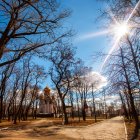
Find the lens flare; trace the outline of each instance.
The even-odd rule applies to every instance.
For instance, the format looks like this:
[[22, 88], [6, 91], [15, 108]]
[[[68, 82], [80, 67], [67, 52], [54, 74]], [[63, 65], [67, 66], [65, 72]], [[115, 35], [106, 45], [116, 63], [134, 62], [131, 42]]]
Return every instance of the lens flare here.
[[101, 72], [102, 71], [104, 66], [109, 58], [113, 52], [117, 47], [120, 40], [120, 37], [118, 37], [115, 42], [113, 46], [104, 60], [104, 61], [101, 66], [100, 71]]
[[[124, 24], [119, 24], [121, 23], [117, 22], [117, 27], [115, 24], [114, 29], [114, 32], [113, 30], [115, 37], [116, 35], [117, 40], [116, 38], [116, 41], [113, 46], [109, 52], [109, 54], [108, 54], [103, 62], [102, 67], [101, 65], [101, 70], [99, 71], [102, 71], [106, 63], [110, 56], [114, 51], [117, 47], [119, 45], [117, 45], [122, 37], [127, 34], [128, 34], [130, 29], [129, 22], [134, 14], [135, 14], [136, 10], [136, 8], [137, 10], [140, 4], [140, 0], [139, 0], [133, 9], [129, 16], [123, 23]], [[116, 24], [117, 19], [116, 21], [115, 17], [113, 17], [113, 21], [115, 18], [115, 22]], [[132, 25], [131, 26], [132, 28]]]
[[116, 37], [120, 37], [120, 38], [129, 33], [129, 28], [128, 24], [122, 23], [123, 24], [118, 24], [113, 27], [113, 33]]

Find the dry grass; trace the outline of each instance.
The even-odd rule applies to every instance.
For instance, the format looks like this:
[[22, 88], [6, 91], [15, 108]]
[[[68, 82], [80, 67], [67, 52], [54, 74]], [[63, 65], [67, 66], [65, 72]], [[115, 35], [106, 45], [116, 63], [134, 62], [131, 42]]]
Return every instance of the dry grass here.
[[[86, 121], [83, 121], [81, 117], [80, 122], [79, 119], [77, 117], [73, 119], [71, 118], [69, 118], [69, 124], [65, 125], [68, 126], [85, 126], [96, 123], [94, 119], [90, 117], [87, 117]], [[53, 124], [56, 125], [62, 125], [62, 118], [53, 118], [55, 119], [50, 118], [48, 119], [52, 120]], [[103, 118], [99, 118], [99, 120], [97, 117], [97, 122], [103, 121], [104, 119]]]
[[[130, 122], [127, 120], [125, 120], [125, 122], [127, 130], [128, 136], [128, 140], [132, 140], [132, 138], [134, 134], [135, 125], [134, 121]], [[137, 139], [135, 140], [140, 140], [140, 129], [139, 131], [139, 135]]]
[[68, 123], [70, 124], [67, 125], [72, 126], [85, 126], [90, 125], [94, 123], [96, 123], [101, 121], [103, 120], [97, 120], [96, 122], [93, 120], [86, 119], [88, 120], [85, 121], [81, 120], [80, 122], [76, 120], [74, 120]]
[[126, 125], [128, 137], [128, 140], [131, 140], [134, 134], [134, 130], [135, 126], [134, 122], [130, 122], [126, 121]]
[[2, 128], [9, 127], [7, 128], [12, 128], [23, 127], [31, 123], [31, 122], [40, 120], [42, 118], [35, 119], [37, 120], [30, 118], [26, 121], [19, 121], [21, 122], [17, 121], [17, 124], [13, 124], [13, 122], [11, 121], [6, 120], [2, 120], [2, 123], [0, 123], [0, 130]]
[[[6, 120], [3, 120], [1, 124], [0, 122], [0, 129], [2, 128], [6, 128], [6, 127], [15, 129], [17, 128], [21, 128], [21, 129], [25, 127], [31, 123], [34, 122], [41, 120], [42, 118], [37, 118], [36, 120], [31, 118], [30, 118], [26, 121], [22, 121], [18, 122], [17, 120], [17, 124], [13, 124], [13, 123], [11, 120], [10, 122]], [[81, 117], [80, 122], [77, 117], [73, 119], [71, 118], [69, 118], [69, 124], [65, 125], [68, 126], [86, 126], [91, 124], [96, 123], [94, 119], [90, 117], [87, 117], [86, 121], [83, 121]], [[43, 118], [44, 119], [47, 121], [47, 120], [52, 122], [53, 125], [62, 125], [62, 118]], [[97, 117], [97, 122], [99, 122], [105, 119], [102, 118], [100, 118], [98, 119]]]

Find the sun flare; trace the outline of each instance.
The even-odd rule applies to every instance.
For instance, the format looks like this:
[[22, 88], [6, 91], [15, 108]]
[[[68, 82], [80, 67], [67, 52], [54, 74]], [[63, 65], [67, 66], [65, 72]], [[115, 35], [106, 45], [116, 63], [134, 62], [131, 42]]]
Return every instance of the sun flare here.
[[118, 37], [120, 37], [120, 38], [129, 33], [129, 26], [128, 25], [123, 23], [124, 24], [118, 24], [113, 27], [113, 34]]

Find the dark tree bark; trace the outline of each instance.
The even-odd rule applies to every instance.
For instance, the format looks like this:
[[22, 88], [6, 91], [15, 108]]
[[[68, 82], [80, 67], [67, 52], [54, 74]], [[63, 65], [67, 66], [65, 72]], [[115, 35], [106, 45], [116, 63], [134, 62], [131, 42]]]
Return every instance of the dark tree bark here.
[[[58, 4], [56, 0], [40, 0], [42, 1], [37, 0], [33, 1], [21, 0], [2, 0], [0, 3], [0, 9], [2, 18], [4, 21], [4, 25], [2, 21], [0, 24], [0, 57], [1, 61], [0, 66], [1, 67], [5, 65], [13, 63], [19, 60], [28, 53], [35, 50], [37, 51], [44, 46], [48, 46], [53, 44], [65, 37], [69, 35], [70, 31], [66, 32], [62, 32], [62, 29], [60, 34], [59, 35], [55, 32], [62, 28], [62, 21], [70, 15], [70, 11], [66, 10], [64, 10], [60, 12], [58, 12], [59, 8]], [[7, 55], [11, 55], [15, 57], [8, 59]], [[44, 36], [46, 36], [45, 40]]]
[[139, 125], [139, 121], [137, 112], [135, 108], [134, 101], [134, 99], [132, 95], [133, 95], [130, 84], [127, 72], [124, 60], [124, 57], [122, 48], [120, 48], [122, 62], [123, 68], [125, 74], [126, 82], [128, 90], [128, 94], [130, 101], [131, 108], [132, 114], [134, 118], [136, 124], [135, 129], [135, 134], [134, 138], [136, 138], [138, 135]]

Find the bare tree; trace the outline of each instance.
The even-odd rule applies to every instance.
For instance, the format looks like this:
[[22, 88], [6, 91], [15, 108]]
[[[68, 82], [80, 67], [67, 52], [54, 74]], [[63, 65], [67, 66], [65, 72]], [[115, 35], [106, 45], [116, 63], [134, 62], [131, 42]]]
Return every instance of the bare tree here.
[[[138, 113], [136, 109], [135, 103], [134, 101], [135, 97], [135, 93], [136, 89], [138, 89], [137, 84], [138, 79], [137, 74], [132, 71], [136, 71], [135, 66], [131, 63], [133, 59], [130, 58], [134, 58], [130, 55], [130, 51], [129, 49], [126, 51], [127, 46], [123, 46], [123, 49], [122, 47], [116, 52], [114, 53], [118, 53], [116, 55], [112, 55], [112, 58], [115, 58], [109, 61], [110, 65], [107, 69], [108, 69], [108, 79], [111, 87], [108, 92], [112, 92], [116, 94], [119, 94], [125, 114], [128, 119], [134, 118], [135, 123], [136, 125], [135, 129], [135, 133], [134, 137], [136, 137], [138, 133], [139, 124]], [[138, 91], [140, 90], [136, 90]]]
[[14, 67], [14, 63], [13, 65], [8, 64], [10, 65], [8, 65], [4, 68], [3, 69], [1, 74], [0, 89], [0, 123], [3, 115], [3, 100], [6, 93], [5, 94], [6, 89], [6, 85], [8, 81], [8, 80], [10, 77], [12, 73]]
[[[14, 62], [18, 60], [26, 54], [34, 50], [39, 51], [38, 48], [45, 46], [51, 45], [58, 41], [69, 34], [69, 31], [63, 32], [58, 30], [62, 28], [62, 20], [69, 16], [70, 12], [67, 10], [62, 10], [64, 11], [59, 10], [59, 5], [56, 0], [29, 0], [31, 1], [25, 0], [2, 0], [0, 3], [0, 12], [1, 18], [3, 22], [0, 22], [0, 58], [1, 60], [0, 67]], [[10, 57], [8, 56], [12, 56], [12, 58]]]
[[49, 59], [52, 64], [51, 68], [49, 73], [52, 81], [58, 93], [59, 97], [61, 101], [62, 111], [64, 115], [64, 124], [67, 124], [68, 122], [68, 118], [66, 110], [66, 106], [65, 99], [67, 94], [69, 93], [70, 89], [70, 84], [73, 80], [71, 73], [73, 62], [74, 64], [74, 50], [69, 46], [61, 43], [59, 46], [54, 46], [56, 47], [51, 50], [51, 54], [49, 58]]
[[[120, 97], [125, 114], [128, 119], [134, 119], [136, 125], [134, 135], [132, 139], [136, 138], [138, 134], [138, 130], [140, 126], [138, 118], [138, 112], [136, 109], [136, 103], [137, 101], [135, 99], [137, 95], [140, 91], [139, 85], [140, 79], [139, 63], [140, 57], [140, 28], [140, 21], [139, 23], [140, 17], [140, 5], [139, 0], [117, 0], [119, 1], [111, 0], [104, 0], [108, 2], [110, 9], [103, 12], [104, 14], [105, 19], [109, 19], [108, 20], [109, 25], [114, 23], [113, 19], [115, 18], [118, 23], [125, 22], [130, 26], [129, 33], [125, 36], [124, 36], [120, 39], [120, 43], [118, 45], [118, 49], [120, 46], [120, 50], [118, 50], [114, 53], [110, 55], [113, 60], [109, 60], [111, 65], [107, 68], [109, 76], [107, 77], [109, 78], [111, 82], [109, 83], [113, 86], [109, 89], [113, 89], [113, 92], [118, 93]], [[111, 11], [112, 12], [113, 18], [109, 16]]]
[[87, 102], [88, 94], [91, 88], [91, 82], [90, 84], [88, 77], [89, 79], [88, 75], [91, 71], [91, 68], [86, 67], [84, 66], [80, 66], [76, 72], [75, 75], [76, 73], [76, 79], [74, 83], [75, 89], [78, 91], [75, 91], [79, 94], [81, 102], [81, 106], [82, 112], [83, 120], [86, 121], [86, 110], [88, 107]]

